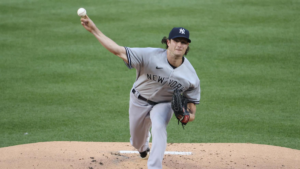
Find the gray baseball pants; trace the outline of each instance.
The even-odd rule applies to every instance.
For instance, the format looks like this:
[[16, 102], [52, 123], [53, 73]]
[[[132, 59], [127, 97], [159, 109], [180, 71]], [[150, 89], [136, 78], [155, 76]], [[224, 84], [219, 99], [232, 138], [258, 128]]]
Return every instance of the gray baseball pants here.
[[134, 95], [131, 91], [130, 94], [129, 118], [130, 128], [130, 134], [131, 136], [130, 141], [133, 147], [134, 147], [140, 152], [146, 151], [149, 146], [150, 133], [149, 132], [151, 127], [152, 139], [152, 146], [150, 152], [151, 152], [148, 161], [147, 166], [148, 164], [148, 169], [162, 169], [162, 162], [167, 144], [167, 133], [166, 129], [169, 122], [173, 114], [171, 107], [171, 103], [161, 103], [154, 105], [149, 104], [145, 101], [138, 99], [139, 94], [137, 91]]

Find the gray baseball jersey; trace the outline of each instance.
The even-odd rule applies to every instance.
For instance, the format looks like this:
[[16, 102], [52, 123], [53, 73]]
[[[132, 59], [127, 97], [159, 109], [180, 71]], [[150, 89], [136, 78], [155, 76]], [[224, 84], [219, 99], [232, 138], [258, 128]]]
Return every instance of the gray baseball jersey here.
[[177, 88], [183, 91], [184, 96], [187, 96], [188, 102], [192, 102], [199, 105], [200, 97], [200, 81], [193, 67], [186, 57], [184, 58], [184, 62], [178, 67], [176, 69], [172, 68], [167, 59], [167, 50], [159, 48], [131, 48], [125, 47], [128, 59], [127, 67], [136, 69], [136, 80], [133, 86], [140, 94], [142, 96], [154, 102], [167, 102], [172, 100], [173, 91]]
[[[131, 48], [125, 47], [128, 60], [127, 67], [136, 69], [136, 80], [133, 86], [134, 92], [130, 92], [129, 120], [130, 126], [130, 142], [139, 152], [143, 152], [149, 148], [149, 141], [150, 137], [149, 132], [151, 127], [152, 140], [151, 153], [147, 163], [149, 169], [162, 169], [162, 162], [167, 144], [167, 126], [173, 114], [170, 101], [172, 100], [173, 91], [177, 88], [183, 91], [183, 94], [187, 97], [188, 101], [199, 105], [200, 95], [200, 81], [194, 69], [188, 60], [184, 57], [184, 61], [180, 66], [175, 69], [168, 63], [167, 56], [167, 50], [156, 48]], [[144, 100], [139, 99], [140, 96], [159, 104], [149, 104]]]

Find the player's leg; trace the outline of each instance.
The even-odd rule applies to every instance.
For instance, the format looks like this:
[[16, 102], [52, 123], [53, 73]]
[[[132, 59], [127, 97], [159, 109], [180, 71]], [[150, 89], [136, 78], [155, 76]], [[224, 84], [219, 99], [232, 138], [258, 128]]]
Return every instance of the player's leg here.
[[152, 135], [152, 143], [151, 152], [150, 156], [148, 160], [148, 168], [151, 169], [162, 169], [162, 162], [167, 144], [167, 131], [166, 129], [169, 122], [173, 114], [170, 103], [161, 103], [156, 105], [151, 109], [150, 116], [152, 123], [152, 127], [151, 131]]
[[140, 152], [146, 151], [149, 146], [149, 142], [148, 138], [149, 134], [149, 130], [151, 126], [150, 113], [149, 113], [152, 108], [152, 106], [148, 104], [148, 103], [144, 101], [139, 99], [131, 92], [130, 95], [129, 117], [130, 130], [130, 134], [131, 136], [130, 141], [133, 147], [134, 147]]

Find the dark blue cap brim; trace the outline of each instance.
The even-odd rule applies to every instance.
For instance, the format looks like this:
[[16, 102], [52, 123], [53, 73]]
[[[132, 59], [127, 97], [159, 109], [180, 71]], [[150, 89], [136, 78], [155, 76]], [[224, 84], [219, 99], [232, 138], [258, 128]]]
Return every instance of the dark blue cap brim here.
[[190, 39], [185, 37], [186, 36], [175, 36], [169, 39], [171, 39], [179, 38], [179, 37], [187, 39], [190, 44], [191, 42], [191, 40]]

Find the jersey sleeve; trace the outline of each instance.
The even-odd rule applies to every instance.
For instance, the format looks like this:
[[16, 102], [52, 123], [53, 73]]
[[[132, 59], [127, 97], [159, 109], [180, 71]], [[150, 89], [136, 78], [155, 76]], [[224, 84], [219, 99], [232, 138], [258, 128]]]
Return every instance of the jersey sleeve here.
[[128, 65], [125, 61], [125, 63], [129, 69], [135, 68], [136, 69], [140, 69], [140, 68], [143, 64], [147, 58], [145, 55], [147, 54], [146, 48], [133, 48], [125, 47], [127, 57], [128, 61]]
[[200, 80], [198, 80], [194, 87], [191, 88], [186, 91], [184, 95], [186, 96], [188, 101], [186, 102], [190, 103], [199, 104], [200, 102], [200, 95], [201, 91], [200, 86]]

